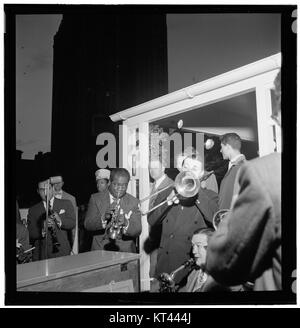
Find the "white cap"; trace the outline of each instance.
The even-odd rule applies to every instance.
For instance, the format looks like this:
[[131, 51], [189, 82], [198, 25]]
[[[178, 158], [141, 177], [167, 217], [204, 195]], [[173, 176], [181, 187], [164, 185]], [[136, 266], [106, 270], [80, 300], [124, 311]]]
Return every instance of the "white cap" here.
[[52, 176], [54, 177], [50, 177], [50, 180], [51, 184], [59, 183], [63, 182], [63, 180], [62, 176]]
[[108, 179], [109, 181], [110, 177], [110, 170], [106, 169], [98, 169], [95, 173], [96, 180], [103, 179]]

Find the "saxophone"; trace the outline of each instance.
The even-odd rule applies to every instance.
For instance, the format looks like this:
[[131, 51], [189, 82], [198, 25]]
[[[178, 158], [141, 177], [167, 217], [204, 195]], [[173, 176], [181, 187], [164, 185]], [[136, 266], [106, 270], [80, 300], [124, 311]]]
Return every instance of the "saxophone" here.
[[159, 292], [165, 293], [166, 292], [175, 292], [175, 275], [180, 271], [186, 268], [195, 264], [195, 260], [193, 257], [185, 262], [179, 267], [173, 271], [172, 270], [171, 274], [165, 273], [160, 274], [159, 278], [158, 276], [159, 286]]

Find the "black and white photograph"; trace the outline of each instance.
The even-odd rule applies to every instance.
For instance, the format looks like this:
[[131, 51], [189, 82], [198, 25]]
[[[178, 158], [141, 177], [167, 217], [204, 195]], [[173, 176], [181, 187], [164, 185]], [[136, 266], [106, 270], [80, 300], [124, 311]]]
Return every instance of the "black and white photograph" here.
[[[297, 5], [208, 5], [110, 4], [95, 4], [4, 4], [5, 21], [4, 54], [5, 216], [5, 305], [140, 305], [296, 305], [296, 141]], [[188, 314], [182, 321], [190, 320]]]

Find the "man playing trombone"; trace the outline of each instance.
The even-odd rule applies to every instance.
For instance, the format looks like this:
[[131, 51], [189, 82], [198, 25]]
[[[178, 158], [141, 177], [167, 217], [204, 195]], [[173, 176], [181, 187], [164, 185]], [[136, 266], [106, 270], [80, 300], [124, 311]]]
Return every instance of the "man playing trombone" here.
[[[161, 273], [170, 273], [186, 261], [190, 259], [191, 243], [191, 239], [195, 230], [200, 228], [204, 228], [210, 226], [214, 214], [218, 209], [218, 197], [216, 193], [210, 190], [200, 188], [200, 182], [203, 177], [204, 171], [203, 164], [197, 152], [193, 149], [187, 149], [180, 157], [180, 162], [178, 168], [180, 172], [175, 181], [175, 187], [176, 191], [182, 188], [186, 180], [195, 189], [192, 197], [186, 195], [180, 196], [174, 192], [174, 185], [157, 196], [154, 207], [167, 198], [167, 202], [165, 202], [154, 210], [148, 215], [148, 223], [152, 226], [162, 223], [162, 232], [160, 244], [158, 251], [157, 264], [155, 272], [155, 278], [158, 278]], [[188, 270], [182, 270], [175, 278], [175, 283], [179, 284], [182, 279], [188, 274]], [[178, 176], [182, 178], [182, 185], [176, 181]], [[194, 180], [192, 184], [189, 175], [193, 177]]]

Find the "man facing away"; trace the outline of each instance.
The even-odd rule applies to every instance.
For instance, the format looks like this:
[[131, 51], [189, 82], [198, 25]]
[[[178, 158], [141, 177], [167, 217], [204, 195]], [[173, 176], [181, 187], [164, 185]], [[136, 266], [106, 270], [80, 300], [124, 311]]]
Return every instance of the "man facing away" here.
[[[231, 286], [249, 281], [254, 282], [254, 291], [282, 290], [281, 269], [282, 264], [281, 255], [281, 153], [272, 153], [272, 154], [251, 160], [242, 166], [238, 176], [240, 188], [238, 196], [231, 210], [220, 223], [217, 230], [208, 243], [207, 258], [206, 266], [209, 273], [219, 282], [225, 285]], [[281, 127], [281, 91], [280, 84], [281, 74], [279, 73], [275, 80], [275, 94], [278, 100], [274, 108], [272, 117], [278, 126]]]
[[236, 178], [238, 171], [243, 163], [245, 162], [245, 156], [240, 152], [241, 148], [241, 139], [239, 135], [235, 133], [228, 133], [220, 137], [221, 145], [221, 152], [224, 160], [228, 159], [229, 161], [228, 169], [221, 182], [219, 193], [219, 209], [230, 209], [233, 200], [238, 191], [238, 185], [236, 182]]
[[[106, 191], [96, 193], [91, 195], [89, 202], [84, 224], [86, 230], [95, 232], [94, 233], [92, 245], [92, 250], [103, 250], [136, 253], [136, 239], [141, 233], [142, 228], [141, 223], [141, 214], [138, 206], [139, 202], [138, 199], [127, 193], [127, 189], [130, 178], [129, 172], [123, 168], [116, 168], [111, 171], [110, 178], [110, 185]], [[121, 233], [114, 239], [110, 232], [110, 227], [112, 226], [114, 214], [117, 226], [121, 228]]]

